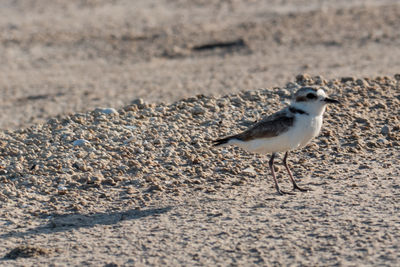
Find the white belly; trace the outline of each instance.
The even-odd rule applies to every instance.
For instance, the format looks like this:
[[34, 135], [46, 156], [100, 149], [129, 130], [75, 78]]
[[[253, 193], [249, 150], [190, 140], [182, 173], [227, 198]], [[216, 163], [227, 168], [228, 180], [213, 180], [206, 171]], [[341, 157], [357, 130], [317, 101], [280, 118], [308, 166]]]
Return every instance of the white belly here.
[[322, 116], [315, 117], [307, 115], [297, 115], [294, 125], [286, 132], [278, 136], [269, 138], [263, 138], [255, 139], [247, 141], [242, 141], [234, 139], [228, 142], [231, 144], [237, 145], [242, 148], [248, 151], [263, 154], [288, 151], [303, 147], [309, 143], [314, 137], [318, 135], [321, 128], [322, 122]]

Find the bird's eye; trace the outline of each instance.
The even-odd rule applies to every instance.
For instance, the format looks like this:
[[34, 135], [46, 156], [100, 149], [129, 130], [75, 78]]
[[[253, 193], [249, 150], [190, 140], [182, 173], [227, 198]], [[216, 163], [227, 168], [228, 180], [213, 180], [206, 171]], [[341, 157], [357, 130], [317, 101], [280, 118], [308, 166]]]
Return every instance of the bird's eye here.
[[308, 93], [306, 97], [309, 99], [313, 99], [317, 98], [315, 94], [311, 93]]

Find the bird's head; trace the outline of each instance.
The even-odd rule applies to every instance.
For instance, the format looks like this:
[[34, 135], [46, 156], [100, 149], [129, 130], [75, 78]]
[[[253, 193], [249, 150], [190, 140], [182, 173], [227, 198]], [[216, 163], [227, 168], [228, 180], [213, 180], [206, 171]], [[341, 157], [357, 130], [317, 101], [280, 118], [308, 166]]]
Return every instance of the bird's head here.
[[324, 90], [320, 88], [308, 87], [302, 87], [294, 94], [291, 105], [295, 107], [303, 110], [310, 114], [318, 115], [322, 115], [324, 113], [326, 105], [331, 103], [336, 104], [340, 103], [339, 101], [334, 99], [328, 98]]

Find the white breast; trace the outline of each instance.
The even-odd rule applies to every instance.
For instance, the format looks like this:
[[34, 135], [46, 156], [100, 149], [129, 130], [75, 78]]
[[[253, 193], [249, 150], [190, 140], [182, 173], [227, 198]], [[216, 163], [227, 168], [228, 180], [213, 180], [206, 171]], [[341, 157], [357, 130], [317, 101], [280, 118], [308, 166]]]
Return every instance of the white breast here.
[[296, 148], [301, 148], [305, 146], [315, 137], [319, 134], [322, 124], [322, 115], [320, 116], [302, 115], [298, 115], [297, 118], [296, 123], [296, 127], [295, 127], [298, 132], [299, 136], [301, 136], [302, 137], [299, 146]]
[[312, 116], [304, 114], [296, 114], [295, 124], [286, 132], [278, 136], [269, 138], [263, 138], [255, 139], [247, 141], [242, 141], [235, 139], [229, 141], [229, 144], [237, 145], [242, 148], [248, 151], [264, 154], [278, 152], [283, 152], [297, 149], [303, 147], [309, 143], [315, 136], [317, 136], [321, 128], [322, 122], [322, 116]]

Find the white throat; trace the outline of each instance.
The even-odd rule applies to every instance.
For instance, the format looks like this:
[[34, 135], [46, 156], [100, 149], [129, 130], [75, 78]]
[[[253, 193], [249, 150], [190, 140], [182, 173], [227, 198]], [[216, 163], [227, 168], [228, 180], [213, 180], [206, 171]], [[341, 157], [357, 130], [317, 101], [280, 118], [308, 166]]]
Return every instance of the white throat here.
[[302, 110], [306, 112], [310, 115], [317, 116], [322, 116], [325, 111], [326, 107], [326, 105], [325, 103], [320, 101], [312, 102], [295, 102], [295, 101], [290, 105], [298, 109]]

